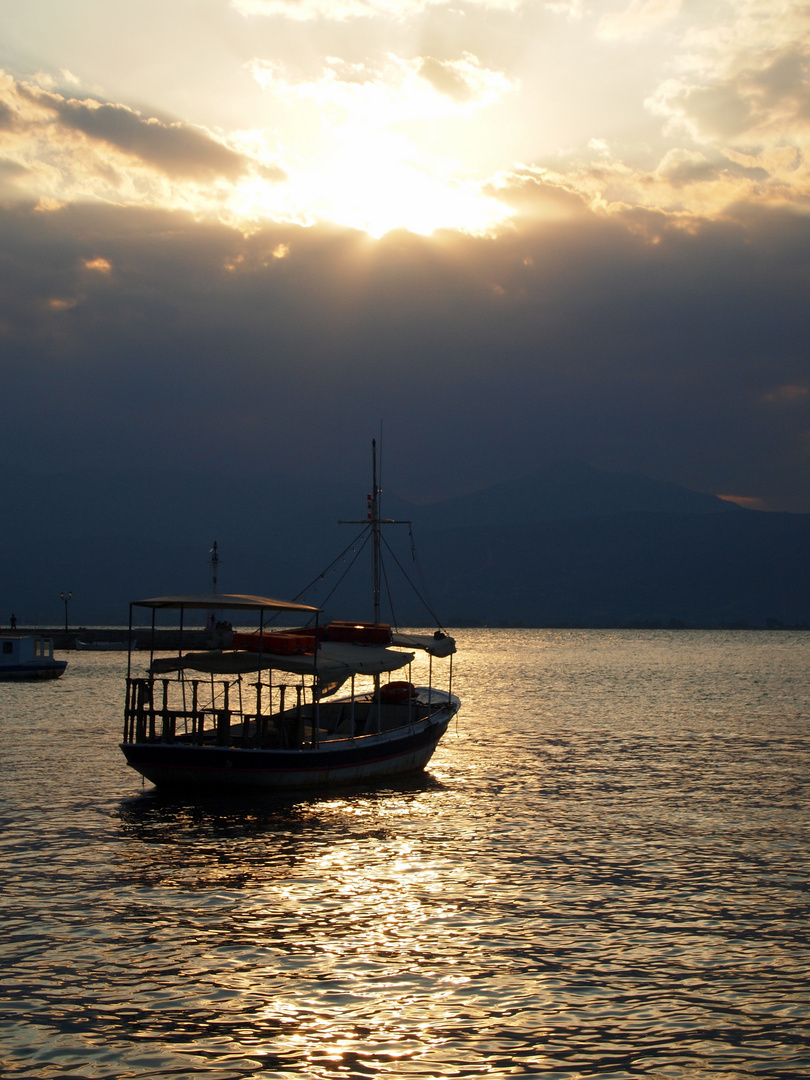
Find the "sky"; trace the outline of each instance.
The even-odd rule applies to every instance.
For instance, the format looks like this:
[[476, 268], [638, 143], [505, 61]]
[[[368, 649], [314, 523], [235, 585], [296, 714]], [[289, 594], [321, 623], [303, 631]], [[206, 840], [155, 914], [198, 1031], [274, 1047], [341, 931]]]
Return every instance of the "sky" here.
[[606, 470], [643, 473], [763, 509], [810, 512], [810, 80], [810, 8], [804, 0], [467, 0], [70, 0], [5, 0], [0, 7], [0, 465], [19, 471], [167, 465], [232, 473], [266, 464], [294, 476], [344, 479], [366, 464], [370, 437], [384, 431], [388, 483], [405, 497], [430, 501], [517, 477], [556, 460], [576, 458]]

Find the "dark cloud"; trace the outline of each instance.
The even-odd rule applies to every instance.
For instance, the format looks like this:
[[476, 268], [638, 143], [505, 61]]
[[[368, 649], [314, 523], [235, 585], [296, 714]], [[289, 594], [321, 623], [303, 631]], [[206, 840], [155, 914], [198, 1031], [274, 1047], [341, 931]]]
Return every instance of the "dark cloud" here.
[[5, 103], [0, 100], [0, 130], [11, 130], [15, 125], [15, 112]]
[[250, 235], [169, 213], [78, 206], [47, 214], [18, 209], [0, 216], [0, 347], [3, 387], [0, 418], [5, 461], [47, 466], [54, 461], [201, 465], [240, 470], [261, 462], [297, 475], [340, 474], [353, 468], [382, 419], [385, 425], [390, 484], [422, 496], [446, 494], [528, 472], [542, 461], [575, 456], [600, 466], [644, 473], [704, 490], [763, 499], [774, 507], [809, 510], [810, 361], [807, 354], [810, 221], [785, 213], [736, 209], [721, 221], [684, 227], [664, 215], [638, 212], [611, 217], [579, 212], [544, 224], [523, 222], [497, 240], [448, 235], [427, 239], [396, 232], [376, 242], [348, 230], [273, 226]]
[[720, 176], [720, 171], [716, 165], [701, 155], [688, 154], [690, 155], [669, 155], [658, 169], [658, 175], [665, 179], [672, 185], [676, 187], [713, 180]]
[[201, 130], [186, 125], [142, 117], [127, 107], [115, 104], [101, 104], [66, 99], [54, 94], [34, 90], [20, 85], [20, 95], [47, 107], [58, 119], [59, 124], [67, 129], [80, 132], [92, 139], [105, 143], [133, 156], [175, 178], [205, 179], [217, 176], [235, 180], [245, 169], [245, 162], [239, 155]]
[[810, 84], [808, 55], [799, 47], [793, 45], [771, 53], [767, 62], [756, 68], [743, 68], [731, 78], [703, 86], [696, 86], [684, 91], [677, 100], [687, 115], [695, 119], [703, 133], [723, 139], [732, 139], [771, 122], [783, 127], [788, 116], [801, 124], [810, 114]]
[[513, 174], [507, 187], [498, 189], [490, 188], [490, 193], [515, 210], [532, 218], [584, 217], [588, 215], [587, 205], [583, 195], [561, 185], [545, 179], [541, 175], [525, 174]]
[[675, 151], [667, 155], [656, 171], [655, 179], [664, 179], [675, 188], [680, 188], [695, 184], [703, 184], [723, 178], [734, 179], [743, 177], [755, 182], [763, 183], [768, 180], [769, 174], [765, 169], [744, 166], [726, 159], [712, 161], [701, 154]]
[[11, 161], [7, 159], [0, 158], [0, 192], [4, 193], [6, 189], [13, 192], [13, 186], [14, 182], [28, 174], [29, 170], [17, 162]]
[[752, 126], [753, 115], [750, 101], [740, 93], [738, 86], [734, 83], [722, 83], [710, 86], [692, 88], [683, 95], [682, 102], [686, 113], [698, 121], [701, 131], [711, 136], [726, 139], [735, 137], [745, 132]]
[[280, 183], [288, 179], [288, 175], [282, 167], [278, 166], [258, 165], [254, 167], [256, 174], [272, 183]]
[[790, 46], [777, 52], [763, 70], [750, 76], [751, 84], [761, 92], [764, 102], [771, 107], [788, 101], [793, 102], [799, 115], [807, 116], [810, 109], [810, 60], [807, 53], [797, 46]]
[[453, 66], [428, 56], [422, 60], [419, 69], [420, 76], [430, 83], [436, 90], [457, 102], [466, 102], [472, 96], [470, 88], [463, 76]]

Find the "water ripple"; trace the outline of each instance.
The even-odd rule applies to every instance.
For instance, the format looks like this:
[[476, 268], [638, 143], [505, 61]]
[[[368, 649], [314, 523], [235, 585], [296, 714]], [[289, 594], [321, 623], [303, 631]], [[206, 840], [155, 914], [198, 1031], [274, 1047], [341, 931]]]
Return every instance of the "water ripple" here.
[[456, 685], [466, 706], [424, 778], [381, 791], [350, 790], [330, 799], [196, 800], [157, 797], [126, 772], [117, 750], [120, 668], [112, 658], [77, 653], [65, 690], [35, 686], [0, 698], [4, 786], [0, 856], [4, 887], [0, 985], [3, 1003], [2, 1076], [27, 1080], [192, 1077], [505, 1077], [798, 1078], [810, 1074], [807, 815], [810, 635], [662, 635], [471, 631]]

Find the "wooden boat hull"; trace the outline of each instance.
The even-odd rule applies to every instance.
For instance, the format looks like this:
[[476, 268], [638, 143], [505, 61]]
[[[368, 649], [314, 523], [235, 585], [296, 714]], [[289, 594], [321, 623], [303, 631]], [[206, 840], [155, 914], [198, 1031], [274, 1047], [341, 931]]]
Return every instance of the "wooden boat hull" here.
[[128, 765], [159, 787], [230, 789], [296, 790], [326, 788], [375, 781], [382, 778], [418, 772], [425, 768], [458, 707], [455, 701], [431, 717], [409, 727], [379, 734], [329, 741], [314, 749], [271, 749], [189, 745], [181, 743], [121, 743]]

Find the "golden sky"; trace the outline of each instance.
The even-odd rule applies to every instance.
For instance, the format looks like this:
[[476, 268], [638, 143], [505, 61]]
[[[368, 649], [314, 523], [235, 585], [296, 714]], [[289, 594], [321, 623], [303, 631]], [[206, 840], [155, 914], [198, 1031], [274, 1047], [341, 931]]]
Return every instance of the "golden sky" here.
[[330, 221], [378, 235], [400, 226], [425, 235], [441, 227], [490, 234], [522, 215], [563, 214], [565, 203], [521, 197], [532, 180], [579, 196], [604, 212], [642, 206], [685, 218], [717, 215], [737, 202], [807, 208], [809, 188], [806, 155], [810, 109], [807, 74], [810, 9], [800, 0], [605, 0], [588, 4], [582, 0], [475, 0], [460, 4], [413, 0], [147, 0], [124, 4], [100, 0], [6, 0], [0, 7], [0, 105], [4, 197], [42, 200], [44, 207], [81, 200], [180, 209], [235, 224]]

